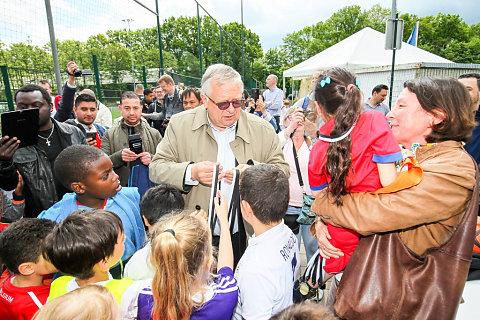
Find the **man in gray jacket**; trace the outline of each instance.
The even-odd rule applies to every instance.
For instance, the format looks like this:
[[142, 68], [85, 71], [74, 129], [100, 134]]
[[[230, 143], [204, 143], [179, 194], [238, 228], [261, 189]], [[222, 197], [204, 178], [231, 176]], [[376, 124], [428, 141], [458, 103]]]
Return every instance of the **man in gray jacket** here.
[[[122, 186], [127, 186], [131, 168], [136, 164], [141, 163], [144, 165], [149, 166], [153, 155], [158, 144], [162, 139], [158, 130], [150, 127], [146, 121], [141, 118], [142, 108], [140, 103], [140, 99], [136, 93], [129, 91], [122, 93], [119, 107], [121, 111], [122, 117], [114, 121], [113, 126], [105, 132], [100, 147], [110, 158], [113, 164], [113, 169], [119, 177]], [[139, 149], [131, 149], [131, 144], [128, 140], [135, 142]]]

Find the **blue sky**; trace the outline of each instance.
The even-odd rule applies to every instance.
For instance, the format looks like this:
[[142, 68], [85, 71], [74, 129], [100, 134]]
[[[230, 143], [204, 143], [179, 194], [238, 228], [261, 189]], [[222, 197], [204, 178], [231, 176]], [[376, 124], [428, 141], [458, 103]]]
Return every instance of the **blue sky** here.
[[[358, 4], [367, 10], [377, 3], [384, 7], [391, 8], [391, 0], [340, 0], [334, 1], [316, 0], [243, 0], [245, 26], [259, 35], [264, 50], [281, 45], [282, 39], [286, 34], [328, 18], [333, 13], [344, 6]], [[59, 40], [72, 39], [85, 41], [89, 35], [96, 34], [107, 30], [126, 28], [126, 23], [121, 20], [127, 18], [133, 19], [130, 28], [135, 29], [156, 26], [156, 17], [132, 0], [51, 0], [56, 35]], [[49, 41], [44, 2], [40, 0], [3, 0], [0, 4], [0, 41], [7, 43], [28, 41], [37, 44], [43, 44]], [[420, 16], [435, 15], [439, 12], [459, 15], [469, 24], [480, 22], [480, 0], [475, 0], [397, 0], [397, 9], [402, 13], [406, 12], [416, 14]], [[234, 21], [240, 22], [240, 0], [197, 0], [222, 24]], [[189, 16], [196, 15], [196, 5], [194, 0], [158, 0], [161, 20], [171, 16]], [[150, 8], [155, 9], [155, 0], [140, 0]]]

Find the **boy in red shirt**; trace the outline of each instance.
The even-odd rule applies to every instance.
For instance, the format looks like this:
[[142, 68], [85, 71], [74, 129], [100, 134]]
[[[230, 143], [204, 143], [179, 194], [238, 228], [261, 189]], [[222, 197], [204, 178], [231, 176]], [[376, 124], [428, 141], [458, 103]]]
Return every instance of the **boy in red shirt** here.
[[4, 229], [0, 234], [0, 259], [14, 275], [8, 278], [0, 287], [0, 319], [5, 320], [27, 320], [31, 319], [38, 309], [46, 303], [49, 293], [50, 287], [43, 284], [43, 276], [57, 272], [52, 264], [44, 259], [42, 255], [42, 244], [44, 239], [53, 229], [56, 223], [46, 219], [26, 218], [15, 222]]

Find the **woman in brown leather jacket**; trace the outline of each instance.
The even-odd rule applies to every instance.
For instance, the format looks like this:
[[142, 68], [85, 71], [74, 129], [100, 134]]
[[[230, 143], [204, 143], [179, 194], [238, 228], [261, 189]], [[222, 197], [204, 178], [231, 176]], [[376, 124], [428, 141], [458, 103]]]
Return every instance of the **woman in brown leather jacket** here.
[[[409, 149], [415, 144], [421, 145], [415, 150], [415, 156], [423, 171], [422, 181], [416, 186], [390, 194], [355, 193], [343, 197], [343, 206], [332, 205], [331, 200], [324, 196], [318, 196], [311, 210], [317, 213], [316, 234], [319, 244], [321, 256], [325, 258], [338, 257], [342, 253], [328, 242], [328, 233], [322, 220], [334, 225], [355, 230], [363, 236], [395, 231], [408, 249], [421, 257], [429, 248], [438, 247], [448, 240], [462, 220], [475, 184], [475, 163], [463, 148], [464, 142], [468, 140], [475, 125], [470, 106], [470, 98], [465, 88], [456, 79], [421, 78], [405, 82], [403, 90], [399, 96], [395, 106], [387, 116], [396, 139], [404, 148]], [[398, 301], [401, 314], [407, 314], [409, 310], [402, 310], [402, 302]], [[442, 303], [451, 303], [455, 309], [459, 302], [446, 300]], [[445, 278], [449, 277], [450, 270], [445, 266]], [[391, 288], [392, 292], [403, 288]], [[431, 309], [436, 307], [432, 301]], [[414, 294], [407, 291], [406, 295]], [[380, 312], [375, 315], [382, 317]]]

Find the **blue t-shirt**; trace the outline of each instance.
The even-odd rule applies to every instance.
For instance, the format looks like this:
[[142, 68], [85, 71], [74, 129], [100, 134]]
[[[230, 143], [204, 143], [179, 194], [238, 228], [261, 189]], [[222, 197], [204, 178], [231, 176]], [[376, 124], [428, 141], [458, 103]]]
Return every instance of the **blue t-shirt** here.
[[[124, 187], [112, 198], [108, 198], [104, 209], [111, 211], [118, 215], [122, 222], [126, 238], [125, 243], [125, 250], [121, 260], [124, 260], [134, 254], [135, 252], [143, 247], [145, 240], [145, 232], [139, 208], [140, 197], [137, 188]], [[82, 209], [91, 209], [91, 208], [78, 204], [75, 193], [68, 193], [63, 196], [62, 200], [58, 202], [48, 209], [40, 213], [39, 218], [49, 219], [58, 222], [63, 221], [68, 215], [77, 210]]]
[[[190, 320], [230, 320], [238, 298], [238, 291], [237, 282], [233, 274], [233, 270], [228, 267], [223, 267], [218, 272], [218, 276], [215, 280], [215, 282], [210, 283], [204, 296], [205, 302], [199, 307], [194, 308]], [[138, 296], [138, 307], [137, 320], [143, 320], [152, 319], [153, 297], [150, 286], [141, 290]], [[192, 300], [197, 300], [195, 296]], [[202, 299], [199, 296], [199, 301]]]

